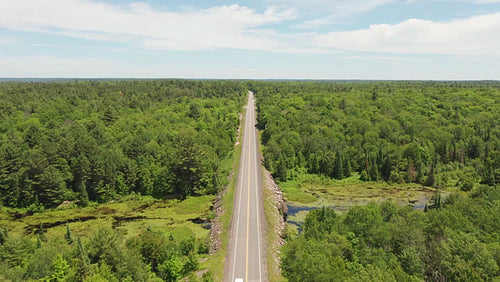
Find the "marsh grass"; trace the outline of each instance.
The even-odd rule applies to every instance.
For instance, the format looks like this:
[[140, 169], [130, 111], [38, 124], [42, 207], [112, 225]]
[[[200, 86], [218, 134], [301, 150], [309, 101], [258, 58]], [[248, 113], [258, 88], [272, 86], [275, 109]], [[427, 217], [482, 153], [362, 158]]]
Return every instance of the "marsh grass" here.
[[[41, 223], [43, 224], [47, 237], [52, 238], [59, 237], [63, 238], [66, 231], [66, 222], [69, 222], [73, 234], [86, 239], [101, 227], [113, 228], [122, 236], [124, 240], [137, 235], [148, 228], [168, 235], [172, 234], [175, 238], [180, 240], [193, 236], [199, 239], [207, 237], [209, 231], [202, 226], [191, 221], [200, 218], [204, 218], [210, 215], [212, 202], [215, 196], [207, 195], [206, 196], [190, 197], [183, 201], [175, 200], [156, 200], [150, 197], [142, 197], [89, 207], [42, 211], [32, 214], [5, 209], [0, 212], [0, 227], [9, 229], [9, 234], [16, 236], [32, 236], [37, 232]], [[15, 215], [21, 218], [16, 219]]]
[[312, 207], [331, 206], [337, 207], [340, 209], [345, 209], [355, 205], [363, 205], [372, 202], [378, 202], [389, 201], [401, 204], [424, 205], [438, 190], [438, 189], [412, 183], [392, 184], [384, 182], [364, 182], [359, 179], [359, 174], [353, 176], [342, 180], [327, 179], [323, 177], [315, 175], [300, 175], [296, 180], [279, 183], [280, 188], [282, 189], [289, 204], [300, 206], [308, 206]]
[[387, 201], [402, 205], [408, 205], [416, 208], [423, 209], [425, 205], [438, 191], [444, 196], [448, 195], [453, 189], [442, 190], [413, 183], [403, 183], [399, 184], [395, 183], [377, 182], [364, 182], [359, 179], [359, 174], [355, 173], [352, 177], [340, 180], [330, 179], [322, 176], [305, 174], [299, 174], [296, 180], [279, 183], [280, 187], [284, 193], [288, 205], [305, 209], [293, 214], [289, 214], [287, 218], [288, 223], [287, 228], [293, 234], [298, 233], [298, 228], [297, 224], [303, 223], [309, 211], [307, 208], [333, 207], [339, 212], [347, 211], [351, 207], [357, 205], [365, 205], [371, 202], [381, 203]]

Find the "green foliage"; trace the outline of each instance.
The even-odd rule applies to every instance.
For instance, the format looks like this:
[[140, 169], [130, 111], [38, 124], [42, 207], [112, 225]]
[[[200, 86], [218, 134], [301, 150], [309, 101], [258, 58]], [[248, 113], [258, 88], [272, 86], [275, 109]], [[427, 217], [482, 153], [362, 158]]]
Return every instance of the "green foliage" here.
[[73, 244], [73, 240], [71, 231], [68, 221], [66, 224], [66, 229], [65, 238], [69, 245]]
[[42, 241], [46, 241], [45, 234], [45, 230], [42, 222], [41, 221], [39, 226], [38, 233], [38, 238]]
[[499, 242], [500, 234], [500, 221], [498, 217], [500, 204], [500, 191], [498, 187], [482, 186], [467, 197], [455, 194], [444, 200], [440, 200], [439, 208], [434, 208], [424, 212], [386, 202], [379, 205], [355, 206], [346, 213], [339, 215], [332, 209], [319, 209], [310, 211], [305, 220], [302, 233], [288, 239], [282, 250], [282, 270], [285, 277], [292, 281], [461, 281], [491, 281], [500, 278]]
[[266, 166], [279, 181], [293, 180], [299, 174], [304, 172], [323, 175], [335, 179], [348, 178], [352, 172], [357, 172], [364, 181], [410, 182], [435, 187], [459, 187], [466, 192], [481, 184], [494, 185], [500, 181], [500, 88], [498, 82], [270, 82], [260, 81], [248, 83], [257, 96], [258, 126], [262, 131], [263, 152]]
[[0, 245], [3, 245], [6, 239], [6, 236], [2, 230], [0, 228]]
[[56, 207], [65, 200], [74, 201], [79, 205], [86, 206], [91, 202], [106, 202], [127, 195], [132, 192], [163, 198], [176, 196], [182, 198], [195, 194], [217, 194], [229, 171], [220, 164], [227, 158], [231, 158], [238, 122], [238, 113], [243, 105], [247, 87], [244, 82], [230, 81], [208, 81], [156, 80], [152, 81], [87, 81], [56, 83], [26, 83], [8, 82], [0, 83], [0, 103], [11, 105], [9, 111], [3, 112], [0, 125], [0, 201], [4, 206], [28, 208], [33, 211]]
[[41, 248], [42, 246], [42, 240], [40, 234], [37, 234], [37, 248]]
[[9, 267], [15, 267], [20, 265], [24, 265], [30, 256], [36, 249], [36, 245], [32, 241], [25, 237], [17, 238], [9, 237], [5, 242], [0, 248], [0, 260], [4, 266]]
[[138, 245], [140, 251], [143, 259], [148, 265], [150, 265], [153, 271], [158, 271], [158, 265], [165, 261], [169, 256], [168, 250], [171, 249], [176, 250], [175, 242], [167, 240], [164, 235], [159, 233], [147, 230], [140, 235]]
[[204, 238], [199, 240], [198, 247], [198, 253], [201, 254], [208, 254], [210, 250], [210, 237], [206, 237]]
[[77, 250], [76, 255], [74, 259], [76, 262], [76, 273], [75, 278], [79, 281], [81, 281], [85, 279], [90, 273], [90, 263], [89, 258], [81, 240], [80, 236], [78, 236], [77, 245]]
[[60, 253], [52, 264], [54, 271], [51, 275], [46, 277], [41, 280], [49, 282], [64, 281], [64, 277], [66, 276], [69, 266], [70, 267], [68, 263], [63, 257]]
[[183, 266], [181, 259], [178, 256], [174, 255], [167, 260], [162, 263], [159, 267], [159, 277], [160, 277], [166, 281], [176, 281], [181, 277]]

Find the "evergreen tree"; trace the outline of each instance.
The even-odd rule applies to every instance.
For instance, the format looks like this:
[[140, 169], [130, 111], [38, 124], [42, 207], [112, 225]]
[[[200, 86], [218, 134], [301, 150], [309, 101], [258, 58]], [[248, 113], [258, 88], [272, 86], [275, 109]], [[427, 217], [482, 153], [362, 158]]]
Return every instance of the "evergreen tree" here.
[[352, 172], [352, 169], [350, 161], [347, 156], [345, 158], [344, 156], [343, 163], [344, 173], [343, 173], [345, 178], [350, 177]]
[[380, 174], [381, 172], [381, 176], [384, 181], [388, 181], [390, 179], [392, 168], [393, 170], [390, 158], [387, 155], [384, 159], [382, 164]]
[[435, 179], [434, 168], [434, 164], [432, 164], [430, 168], [430, 171], [425, 182], [425, 185], [433, 187], [435, 184]]
[[70, 243], [70, 246], [73, 242], [72, 236], [69, 224], [67, 221], [66, 227], [66, 231], [65, 238], [69, 245]]
[[87, 254], [82, 243], [80, 236], [78, 236], [77, 241], [77, 254], [76, 258], [77, 262], [77, 271], [76, 276], [78, 281], [83, 281], [85, 277], [87, 277], [90, 273], [90, 262]]
[[370, 180], [375, 181], [379, 180], [379, 172], [378, 167], [377, 158], [375, 154], [369, 154], [368, 158], [369, 162], [368, 167], [368, 175]]
[[341, 153], [338, 149], [336, 154], [334, 166], [333, 177], [336, 179], [343, 179], [344, 177], [344, 167], [343, 163], [344, 161]]

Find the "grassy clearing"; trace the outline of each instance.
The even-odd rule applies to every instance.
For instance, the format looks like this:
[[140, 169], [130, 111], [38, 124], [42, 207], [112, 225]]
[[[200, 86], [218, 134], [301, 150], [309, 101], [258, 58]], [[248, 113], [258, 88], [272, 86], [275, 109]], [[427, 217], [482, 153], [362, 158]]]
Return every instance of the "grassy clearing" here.
[[300, 182], [296, 180], [291, 180], [293, 181], [290, 181], [279, 183], [280, 188], [283, 192], [285, 195], [288, 202], [292, 202], [304, 204], [308, 204], [313, 203], [317, 201], [317, 198], [308, 193], [305, 190], [301, 189], [301, 183]]
[[[349, 178], [341, 180], [335, 180], [316, 175], [303, 174], [298, 176], [296, 180], [279, 183], [279, 185], [282, 190], [289, 205], [297, 208], [299, 211], [293, 213], [289, 213], [287, 220], [296, 224], [287, 224], [287, 228], [292, 232], [298, 230], [297, 224], [303, 223], [310, 208], [327, 207], [332, 207], [341, 212], [347, 210], [351, 207], [357, 205], [365, 205], [371, 202], [375, 202], [380, 203], [385, 201], [389, 201], [402, 205], [409, 205], [422, 209], [425, 205], [439, 189], [424, 186], [417, 184], [391, 184], [384, 182], [364, 182], [359, 179], [359, 175], [356, 174]], [[446, 195], [451, 191], [447, 191], [439, 190], [442, 194]]]
[[337, 207], [340, 209], [346, 209], [354, 205], [363, 205], [372, 202], [378, 202], [389, 201], [401, 204], [410, 204], [416, 206], [425, 205], [428, 199], [436, 193], [437, 189], [416, 184], [391, 184], [383, 182], [364, 182], [359, 180], [359, 176], [355, 175], [349, 178], [338, 181], [329, 179], [315, 175], [300, 175], [297, 180], [285, 182], [279, 184], [283, 191], [288, 202], [293, 205], [314, 207], [329, 206]]
[[[167, 235], [171, 234], [177, 239], [181, 240], [193, 236], [200, 239], [208, 236], [209, 231], [202, 226], [190, 221], [209, 216], [211, 212], [211, 204], [215, 196], [207, 195], [208, 196], [190, 197], [183, 201], [175, 200], [156, 200], [150, 197], [136, 197], [132, 199], [90, 207], [52, 210], [31, 214], [27, 213], [23, 214], [5, 209], [0, 212], [0, 226], [8, 228], [10, 234], [17, 236], [32, 235], [39, 229], [40, 223], [43, 223], [47, 236], [52, 238], [59, 237], [63, 238], [66, 231], [66, 222], [69, 222], [73, 234], [86, 238], [90, 236], [97, 230], [102, 227], [112, 228], [122, 235], [124, 240], [137, 235], [148, 228], [161, 232]], [[23, 216], [16, 220], [15, 216]]]

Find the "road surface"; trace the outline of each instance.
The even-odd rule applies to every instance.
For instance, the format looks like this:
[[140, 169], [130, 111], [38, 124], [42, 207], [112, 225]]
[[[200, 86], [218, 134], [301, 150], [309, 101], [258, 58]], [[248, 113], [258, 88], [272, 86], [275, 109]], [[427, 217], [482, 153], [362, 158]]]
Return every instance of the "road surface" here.
[[249, 90], [246, 112], [245, 124], [243, 128], [242, 149], [240, 163], [240, 169], [236, 186], [230, 237], [224, 272], [224, 281], [267, 281], [265, 270], [266, 269], [265, 250], [265, 239], [262, 235], [262, 223], [265, 218], [262, 200], [262, 183], [260, 161], [259, 154], [257, 148], [257, 140], [255, 110], [255, 102], [253, 93]]

